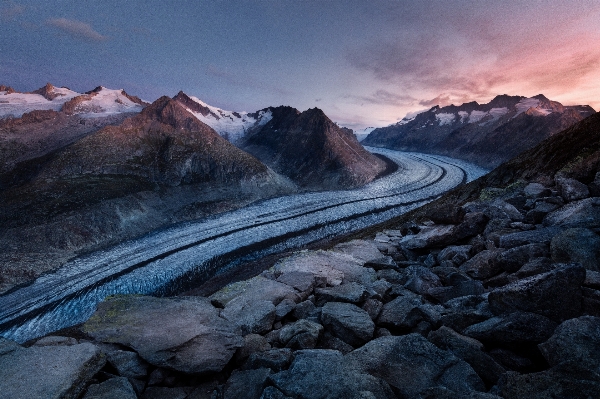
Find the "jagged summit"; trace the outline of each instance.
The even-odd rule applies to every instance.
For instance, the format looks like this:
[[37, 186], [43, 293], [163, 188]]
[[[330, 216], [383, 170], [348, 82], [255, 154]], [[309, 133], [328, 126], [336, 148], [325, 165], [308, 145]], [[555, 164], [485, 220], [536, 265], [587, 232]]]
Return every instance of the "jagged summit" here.
[[270, 109], [273, 117], [265, 125], [253, 128], [240, 144], [241, 147], [260, 159], [276, 171], [287, 176], [304, 187], [338, 188], [362, 185], [372, 180], [385, 170], [385, 162], [365, 150], [358, 142], [352, 132], [339, 127], [327, 117], [321, 109], [314, 108], [301, 112], [291, 107], [281, 106]]
[[533, 97], [513, 96], [504, 94], [497, 96], [486, 104], [471, 102], [458, 106], [452, 105], [444, 107], [436, 106], [411, 118], [406, 118], [393, 125], [373, 130], [362, 144], [411, 151], [420, 151], [447, 155], [472, 161], [486, 167], [493, 167], [527, 149], [595, 112], [590, 106], [565, 106], [558, 102], [550, 100], [542, 94]]

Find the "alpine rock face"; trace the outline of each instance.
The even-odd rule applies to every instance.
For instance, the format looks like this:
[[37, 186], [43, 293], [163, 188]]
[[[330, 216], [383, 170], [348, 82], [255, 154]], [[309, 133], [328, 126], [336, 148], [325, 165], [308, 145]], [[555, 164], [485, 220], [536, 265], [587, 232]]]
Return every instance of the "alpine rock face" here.
[[479, 164], [485, 167], [494, 167], [541, 142], [545, 139], [569, 127], [595, 112], [589, 105], [565, 106], [540, 94], [530, 98], [518, 96], [499, 95], [486, 105], [475, 102], [465, 103], [459, 106], [452, 105], [444, 107], [436, 106], [411, 118], [406, 118], [393, 125], [373, 130], [362, 143], [366, 145], [409, 151], [420, 151], [450, 156], [465, 159]]
[[269, 110], [273, 116], [266, 124], [254, 126], [240, 143], [241, 148], [251, 153], [278, 172], [290, 178], [302, 187], [310, 189], [322, 189], [345, 188], [363, 185], [373, 180], [386, 170], [386, 162], [367, 151], [359, 143], [351, 130], [339, 127], [326, 116], [320, 109], [316, 108], [301, 112], [291, 107], [280, 106]]

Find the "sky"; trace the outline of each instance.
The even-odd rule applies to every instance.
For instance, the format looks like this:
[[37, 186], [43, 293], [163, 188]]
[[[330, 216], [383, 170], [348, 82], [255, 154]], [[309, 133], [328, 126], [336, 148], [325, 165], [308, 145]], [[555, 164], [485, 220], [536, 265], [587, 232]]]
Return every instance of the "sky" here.
[[91, 2], [76, 0], [0, 0], [0, 83], [24, 92], [34, 90], [48, 82], [84, 93], [100, 85], [126, 91], [151, 102], [163, 95], [174, 96], [181, 90], [212, 105], [228, 110], [252, 112], [270, 106], [289, 105], [302, 110], [319, 107], [335, 122], [354, 129], [387, 126], [410, 114], [438, 105], [459, 104], [470, 101], [487, 102], [499, 94], [533, 96], [541, 93], [566, 105], [588, 104], [600, 111], [600, 0], [419, 0], [177, 0], [107, 0]]

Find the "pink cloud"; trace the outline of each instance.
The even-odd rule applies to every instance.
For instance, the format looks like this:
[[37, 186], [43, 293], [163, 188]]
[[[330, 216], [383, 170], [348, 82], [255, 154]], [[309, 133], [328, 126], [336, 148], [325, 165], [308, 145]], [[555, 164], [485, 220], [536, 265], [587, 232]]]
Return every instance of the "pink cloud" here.
[[56, 19], [48, 19], [47, 23], [52, 26], [59, 29], [74, 38], [79, 39], [95, 41], [105, 41], [108, 37], [100, 34], [96, 31], [88, 24], [80, 21], [63, 18], [58, 18]]

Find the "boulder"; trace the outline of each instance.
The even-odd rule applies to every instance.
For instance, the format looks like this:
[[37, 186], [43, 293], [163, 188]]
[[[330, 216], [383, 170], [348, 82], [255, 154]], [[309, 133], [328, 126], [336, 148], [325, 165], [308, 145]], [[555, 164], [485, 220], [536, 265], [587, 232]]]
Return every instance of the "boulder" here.
[[305, 319], [301, 319], [294, 323], [285, 325], [279, 332], [279, 339], [281, 343], [290, 348], [295, 349], [313, 349], [316, 345], [320, 335], [323, 330], [323, 326], [317, 323]]
[[328, 286], [336, 286], [342, 283], [355, 282], [367, 286], [372, 282], [376, 280], [376, 275], [373, 269], [363, 267], [364, 262], [349, 254], [340, 252], [319, 250], [317, 251], [301, 251], [279, 261], [273, 268], [276, 275], [280, 278], [282, 274], [293, 272], [306, 272], [311, 273], [317, 278], [323, 278]]
[[483, 351], [483, 344], [475, 339], [461, 335], [448, 327], [442, 326], [438, 330], [430, 332], [427, 337], [428, 340], [442, 350], [449, 350], [458, 357], [470, 364], [473, 369], [488, 386], [494, 385], [505, 372], [504, 368], [497, 363], [491, 356]]
[[260, 398], [261, 399], [294, 399], [284, 394], [279, 390], [272, 386], [270, 386], [265, 388]]
[[471, 245], [462, 245], [458, 246], [449, 246], [441, 250], [437, 256], [437, 261], [441, 263], [443, 261], [448, 260], [452, 261], [455, 265], [459, 265], [463, 263], [471, 257], [471, 251], [474, 247]]
[[146, 388], [146, 389], [141, 396], [141, 399], [162, 399], [166, 398], [171, 399], [187, 399], [188, 393], [189, 388], [187, 389], [183, 387], [166, 387], [152, 386]]
[[400, 268], [398, 266], [391, 256], [385, 256], [379, 258], [368, 261], [364, 264], [364, 267], [371, 268], [375, 270], [392, 269], [396, 270]]
[[385, 304], [384, 305], [377, 320], [377, 325], [383, 327], [400, 331], [405, 333], [410, 331], [414, 328], [421, 322], [426, 322], [435, 327], [440, 321], [441, 316], [440, 314], [441, 308], [428, 304], [424, 304], [420, 297], [412, 296], [400, 296], [395, 299]]
[[383, 303], [381, 301], [374, 299], [367, 299], [361, 308], [364, 310], [368, 313], [372, 320], [376, 320], [379, 315], [380, 314], [383, 307]]
[[555, 236], [552, 240], [550, 246], [552, 260], [556, 262], [576, 262], [582, 264], [587, 270], [600, 271], [600, 237], [592, 231], [586, 228], [571, 228], [563, 231]]
[[363, 263], [378, 259], [382, 257], [382, 254], [377, 247], [376, 243], [372, 241], [366, 240], [351, 240], [351, 241], [338, 244], [333, 247], [333, 251], [338, 252], [345, 254], [350, 255], [359, 260]]
[[234, 370], [224, 386], [223, 393], [223, 399], [237, 399], [241, 398], [248, 399], [260, 399], [261, 396], [268, 377], [271, 373], [271, 370], [267, 368], [258, 368], [260, 369], [242, 370], [243, 371]]
[[547, 226], [576, 227], [582, 227], [593, 228], [600, 227], [600, 198], [594, 197], [572, 202], [548, 214], [543, 220], [543, 224]]
[[352, 282], [347, 284], [342, 284], [336, 287], [316, 288], [315, 291], [316, 302], [318, 306], [322, 306], [327, 302], [343, 302], [357, 304], [364, 302], [368, 295], [366, 288], [362, 285]]
[[498, 274], [502, 271], [501, 267], [497, 264], [496, 259], [500, 252], [499, 250], [483, 250], [477, 254], [472, 258], [460, 266], [459, 270], [473, 278], [481, 280], [489, 278]]
[[557, 265], [552, 263], [551, 259], [542, 257], [543, 258], [535, 258], [524, 264], [514, 275], [519, 279], [529, 277], [538, 274], [549, 272], [555, 269]]
[[577, 317], [581, 314], [581, 303], [582, 299], [581, 286], [585, 278], [585, 270], [582, 266], [575, 264], [567, 264], [552, 271], [522, 279], [490, 292], [488, 298], [490, 309], [496, 314], [505, 314], [520, 311], [536, 313], [547, 317], [554, 321], [559, 322], [570, 318]]
[[512, 248], [528, 244], [537, 243], [542, 243], [549, 244], [554, 236], [559, 233], [562, 229], [554, 227], [550, 227], [546, 228], [542, 228], [528, 231], [521, 231], [503, 235], [499, 237], [499, 248]]
[[528, 244], [508, 249], [499, 253], [496, 258], [496, 266], [507, 272], [512, 273], [517, 271], [530, 260], [534, 258], [545, 257], [550, 255], [547, 244], [537, 243], [532, 244]]
[[276, 316], [275, 320], [277, 321], [282, 319], [295, 310], [296, 304], [293, 300], [289, 299], [284, 299], [283, 301], [278, 304], [275, 308], [275, 316]]
[[440, 386], [445, 387], [461, 395], [473, 391], [483, 391], [485, 387], [482, 381], [469, 365], [450, 352], [438, 348], [419, 334], [408, 334], [410, 335], [382, 337], [371, 341], [360, 348], [346, 355], [346, 363], [356, 369], [383, 379], [397, 392], [399, 397], [414, 398], [418, 397], [419, 393], [429, 388]]
[[233, 283], [226, 286], [209, 297], [214, 306], [223, 308], [233, 299], [238, 298], [239, 303], [243, 303], [259, 301], [268, 301], [276, 305], [284, 299], [287, 298], [293, 299], [297, 296], [296, 291], [291, 286], [261, 276], [257, 276], [248, 280]]
[[65, 346], [75, 345], [79, 343], [76, 339], [71, 337], [53, 336], [47, 336], [38, 340], [33, 344], [36, 346], [58, 346], [67, 345]]
[[551, 195], [551, 190], [541, 184], [537, 183], [529, 183], [524, 189], [524, 194], [529, 198], [535, 198], [546, 197], [550, 195]]
[[450, 204], [441, 206], [433, 208], [428, 214], [428, 218], [432, 221], [437, 224], [458, 224], [462, 222], [466, 213], [464, 209], [461, 207]]
[[311, 399], [357, 399], [362, 398], [393, 399], [395, 396], [387, 383], [381, 379], [347, 366], [342, 355], [339, 351], [321, 349], [319, 350], [308, 350], [298, 351], [292, 364], [289, 369], [270, 376], [269, 380], [273, 386], [286, 395], [294, 398]]
[[293, 312], [293, 316], [297, 319], [307, 319], [315, 314], [316, 308], [313, 302], [309, 300], [298, 303]]
[[273, 372], [278, 372], [284, 369], [287, 369], [291, 363], [293, 358], [292, 350], [289, 348], [280, 348], [276, 349], [272, 349], [265, 351], [252, 353], [242, 368], [247, 369], [270, 368]]
[[514, 205], [498, 199], [490, 202], [478, 201], [467, 203], [463, 207], [468, 213], [482, 213], [489, 219], [505, 219], [515, 221], [519, 221], [523, 220], [523, 216]]
[[326, 331], [321, 337], [318, 344], [317, 348], [322, 349], [329, 349], [336, 350], [340, 352], [345, 355], [355, 349], [354, 347], [345, 342], [339, 338], [335, 336], [328, 331]]
[[545, 317], [534, 313], [519, 312], [515, 312], [505, 316], [492, 318], [477, 324], [472, 325], [464, 330], [465, 335], [487, 343], [539, 343], [544, 341], [552, 335], [557, 325], [556, 323]]
[[220, 372], [232, 357], [235, 351], [244, 344], [238, 327], [218, 316], [218, 311], [207, 299], [196, 297], [158, 298], [142, 296], [117, 296], [100, 303], [96, 312], [83, 326], [83, 331], [99, 341], [119, 344], [132, 348], [146, 361], [156, 366], [169, 368], [187, 373]]
[[[561, 207], [562, 205], [551, 202], [539, 200], [540, 201], [536, 201], [534, 208], [528, 211], [525, 218], [525, 221], [532, 224], [537, 224], [541, 223], [546, 215], [551, 212]], [[523, 230], [529, 230], [528, 228]]]
[[[479, 281], [467, 280], [465, 281], [459, 281], [451, 286], [439, 287], [432, 288], [427, 291], [427, 296], [434, 298], [441, 303], [445, 303], [452, 299], [465, 296], [476, 295], [483, 294], [485, 290], [483, 284]], [[456, 273], [454, 274], [458, 275], [460, 274]]]
[[221, 317], [240, 327], [243, 336], [251, 333], [260, 334], [265, 333], [271, 330], [276, 317], [276, 309], [272, 302], [267, 300], [248, 301], [246, 297], [242, 295], [228, 302], [226, 306], [221, 312]]
[[453, 225], [435, 225], [437, 226], [423, 228], [420, 232], [414, 235], [409, 235], [402, 238], [400, 242], [401, 246], [408, 249], [422, 249], [443, 246], [451, 244], [454, 240], [454, 229], [457, 227]]
[[555, 182], [562, 198], [567, 202], [575, 201], [587, 198], [591, 195], [587, 186], [577, 180], [568, 178], [557, 178]]
[[337, 302], [329, 302], [323, 306], [321, 314], [321, 319], [323, 326], [333, 334], [352, 346], [362, 345], [373, 337], [375, 326], [369, 314], [364, 310], [353, 304]]
[[78, 398], [88, 382], [105, 365], [105, 359], [98, 348], [90, 343], [84, 343], [68, 346], [49, 346], [24, 348], [7, 340], [0, 340], [0, 395], [7, 399], [28, 398], [73, 399]]
[[545, 342], [538, 346], [542, 354], [551, 366], [555, 366], [563, 362], [573, 362], [593, 368], [600, 372], [600, 317], [583, 316], [583, 317], [567, 320], [558, 326], [551, 337]]
[[235, 359], [236, 363], [240, 364], [247, 360], [247, 358], [256, 352], [262, 352], [271, 349], [271, 346], [265, 337], [257, 334], [249, 334], [244, 337], [244, 345], [236, 351], [235, 355]]
[[115, 350], [106, 352], [106, 357], [109, 364], [117, 371], [120, 376], [137, 379], [142, 379], [146, 377], [148, 373], [148, 364], [135, 352], [119, 350]]
[[474, 295], [472, 296], [459, 297], [448, 301], [443, 305], [446, 307], [445, 313], [441, 319], [442, 324], [456, 331], [461, 332], [466, 328], [471, 325], [479, 323], [493, 317], [494, 315], [489, 308], [489, 304], [487, 300], [487, 295]]
[[407, 277], [407, 282], [403, 285], [408, 289], [418, 294], [425, 294], [432, 288], [443, 286], [439, 277], [428, 268], [421, 266], [410, 266], [405, 269], [405, 273]]
[[137, 396], [132, 386], [127, 378], [121, 377], [109, 379], [99, 384], [93, 384], [89, 386], [87, 391], [83, 398], [84, 399], [137, 399]]
[[277, 281], [285, 284], [292, 287], [301, 292], [311, 292], [315, 284], [315, 276], [313, 273], [298, 271], [291, 271], [293, 272], [284, 273], [280, 275], [277, 279]]
[[504, 398], [519, 399], [538, 399], [557, 398], [580, 399], [600, 398], [600, 373], [582, 368], [576, 363], [565, 363], [545, 371], [526, 374], [521, 374], [514, 372], [508, 372], [500, 380], [498, 384], [500, 393]]

